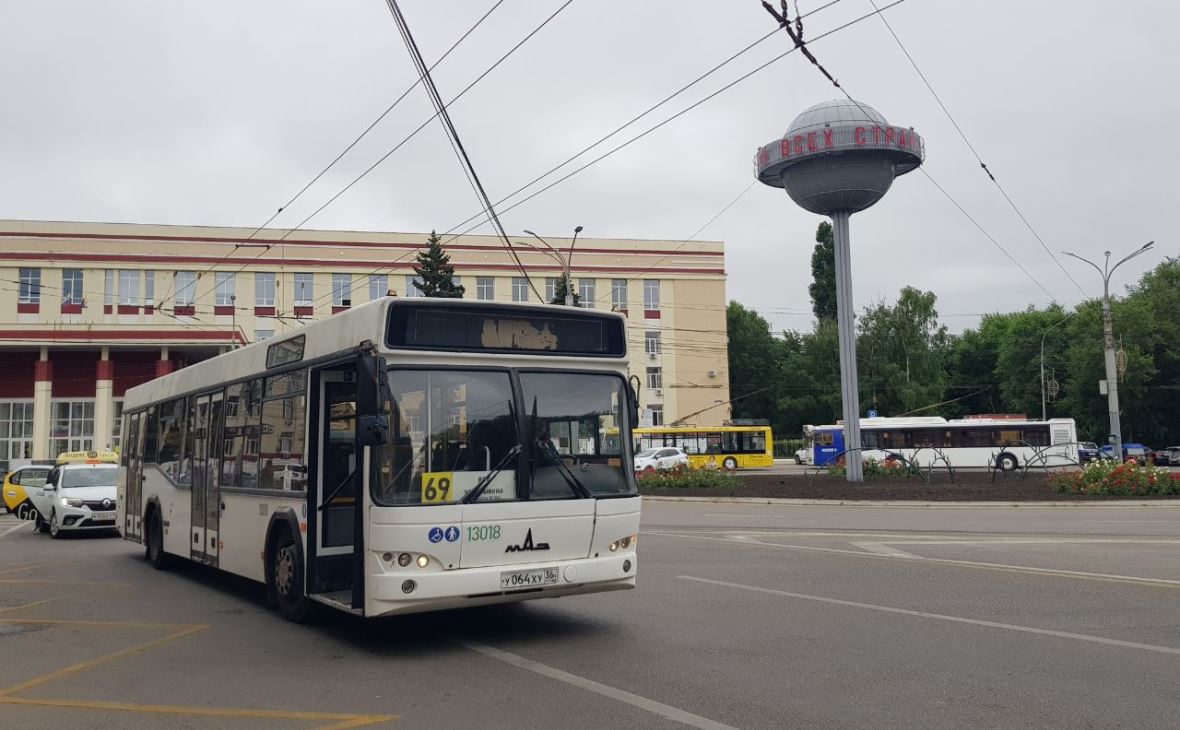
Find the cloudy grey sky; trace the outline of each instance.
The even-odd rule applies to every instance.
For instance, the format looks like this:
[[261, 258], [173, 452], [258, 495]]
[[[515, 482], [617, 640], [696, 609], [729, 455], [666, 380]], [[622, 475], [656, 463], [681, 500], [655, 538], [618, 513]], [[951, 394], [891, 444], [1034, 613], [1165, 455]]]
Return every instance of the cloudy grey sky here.
[[[261, 223], [328, 162], [417, 77], [383, 0], [217, 0], [0, 1], [0, 218], [255, 226]], [[1156, 240], [1158, 252], [1119, 271], [1119, 289], [1165, 255], [1176, 255], [1180, 218], [1175, 120], [1180, 117], [1180, 55], [1173, 40], [1180, 11], [1157, 0], [1055, 2], [909, 0], [887, 12], [889, 20], [984, 159], [1054, 252], [1065, 249], [1094, 257]], [[450, 109], [488, 191], [495, 200], [565, 159], [773, 28], [757, 0], [576, 0]], [[502, 216], [508, 230], [567, 236], [576, 224], [593, 236], [680, 239], [692, 234], [749, 185], [755, 148], [781, 135], [798, 111], [838, 94], [799, 54], [792, 54], [634, 144]], [[945, 322], [955, 331], [975, 323], [980, 313], [1047, 304], [1049, 299], [918, 172], [900, 179], [881, 204], [851, 219], [857, 307], [894, 296], [906, 283], [936, 292]], [[1038, 244], [986, 177], [877, 17], [868, 19], [815, 43], [813, 50], [854, 96], [926, 137], [928, 171], [1063, 304], [1083, 297]], [[795, 207], [781, 190], [756, 185], [699, 237], [726, 241], [729, 296], [764, 312], [777, 327], [809, 328], [809, 255], [818, 218]], [[451, 228], [480, 209], [436, 122], [308, 223], [308, 227], [405, 231]], [[442, 97], [450, 99], [565, 1], [507, 0], [434, 73]], [[432, 114], [426, 95], [418, 89], [274, 225], [296, 224]], [[427, 61], [432, 62], [495, 1], [403, 0], [402, 7]], [[781, 32], [583, 159], [619, 144], [786, 50], [790, 40]], [[872, 10], [870, 0], [843, 0], [807, 18], [804, 33], [810, 38]], [[1098, 276], [1085, 265], [1061, 258], [1089, 297], [1102, 293]], [[800, 0], [803, 13], [822, 6], [821, 0]]]

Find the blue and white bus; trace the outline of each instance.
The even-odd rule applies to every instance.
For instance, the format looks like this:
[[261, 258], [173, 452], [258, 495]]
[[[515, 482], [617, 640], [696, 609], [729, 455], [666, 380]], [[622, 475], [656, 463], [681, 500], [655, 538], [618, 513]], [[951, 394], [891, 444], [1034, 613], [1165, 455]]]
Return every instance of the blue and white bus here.
[[[1075, 421], [1068, 418], [1051, 419], [1044, 421], [1002, 418], [970, 418], [952, 421], [941, 417], [861, 418], [861, 458], [883, 461], [891, 454], [898, 454], [920, 466], [926, 467], [940, 460], [940, 454], [953, 468], [987, 468], [993, 465], [1007, 471], [1018, 469], [1041, 453], [1048, 466], [1062, 466], [1076, 462], [1078, 450]], [[845, 441], [843, 424], [803, 427], [808, 452], [814, 465], [825, 466], [836, 462], [849, 448]]]

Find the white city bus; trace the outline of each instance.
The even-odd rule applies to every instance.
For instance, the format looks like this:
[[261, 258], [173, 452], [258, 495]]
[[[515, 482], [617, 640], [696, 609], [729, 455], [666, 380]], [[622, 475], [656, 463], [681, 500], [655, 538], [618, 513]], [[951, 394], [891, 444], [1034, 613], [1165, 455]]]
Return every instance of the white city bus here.
[[[636, 396], [628, 384], [624, 320], [616, 314], [561, 307], [498, 304], [457, 300], [386, 298], [308, 325], [282, 338], [249, 345], [128, 390], [124, 403], [123, 473], [118, 501], [118, 523], [125, 538], [145, 545], [146, 558], [158, 568], [180, 557], [266, 583], [270, 600], [291, 620], [302, 620], [315, 602], [369, 617], [630, 588], [635, 587], [640, 503], [633, 476], [630, 432], [636, 420]], [[608, 430], [629, 437], [606, 439]]]
[[[1057, 418], [1046, 421], [1033, 421], [1022, 418], [978, 417], [950, 420], [940, 417], [876, 417], [860, 419], [862, 459], [884, 460], [891, 454], [899, 454], [923, 467], [946, 463], [955, 468], [998, 468], [1009, 472], [1032, 462], [1039, 466], [1064, 466], [1078, 462], [1078, 447], [1075, 421], [1068, 418]], [[848, 447], [845, 442], [843, 424], [818, 426], [804, 425], [805, 447], [810, 453], [812, 463], [820, 467], [831, 464], [843, 455]]]

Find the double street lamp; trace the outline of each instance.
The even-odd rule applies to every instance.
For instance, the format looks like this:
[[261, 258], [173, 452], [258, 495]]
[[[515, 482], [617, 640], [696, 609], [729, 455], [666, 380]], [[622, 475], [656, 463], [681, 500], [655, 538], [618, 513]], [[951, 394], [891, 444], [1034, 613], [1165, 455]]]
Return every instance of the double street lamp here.
[[567, 253], [564, 259], [559, 251], [540, 236], [534, 232], [526, 229], [524, 232], [534, 237], [544, 245], [544, 250], [530, 244], [523, 242], [528, 247], [550, 256], [555, 259], [562, 270], [565, 283], [565, 291], [564, 304], [569, 307], [574, 305], [571, 268], [572, 256], [578, 235], [584, 228], [579, 225], [574, 230], [574, 235]]
[[1152, 248], [1154, 241], [1150, 241], [1111, 266], [1110, 261], [1111, 251], [1105, 251], [1105, 260], [1102, 267], [1072, 252], [1061, 252], [1092, 266], [1102, 277], [1104, 286], [1103, 295], [1103, 321], [1105, 356], [1105, 368], [1111, 441], [1116, 458], [1122, 460], [1122, 442], [1117, 385], [1117, 370], [1114, 344], [1113, 327], [1109, 287], [1109, 281], [1115, 270], [1124, 263]]

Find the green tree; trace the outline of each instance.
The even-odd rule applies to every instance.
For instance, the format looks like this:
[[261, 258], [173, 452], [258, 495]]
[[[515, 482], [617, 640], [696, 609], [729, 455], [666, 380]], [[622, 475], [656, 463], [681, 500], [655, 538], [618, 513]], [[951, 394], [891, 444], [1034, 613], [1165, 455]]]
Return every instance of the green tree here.
[[428, 239], [428, 248], [416, 255], [417, 265], [413, 267], [418, 279], [412, 283], [425, 297], [448, 298], [462, 298], [466, 287], [454, 282], [454, 268], [450, 264], [450, 258], [443, 248], [439, 236], [433, 230]]
[[[555, 285], [553, 297], [549, 304], [564, 305], [567, 289], [567, 287], [572, 290], [571, 282], [564, 276], [557, 278]], [[573, 306], [580, 306], [580, 297], [577, 291], [571, 291]]]
[[728, 352], [732, 414], [734, 418], [768, 418], [773, 417], [775, 401], [774, 394], [782, 351], [782, 345], [773, 335], [768, 321], [756, 312], [731, 301], [727, 309]]
[[947, 389], [946, 363], [949, 352], [949, 338], [945, 326], [939, 324], [935, 296], [932, 292], [923, 292], [908, 286], [903, 288], [895, 305], [889, 306], [883, 303], [867, 308], [859, 323], [858, 352], [858, 367], [863, 410], [873, 408], [885, 415], [896, 415], [941, 402]]
[[813, 283], [808, 287], [815, 317], [821, 322], [837, 319], [837, 309], [834, 240], [832, 225], [827, 221], [823, 221], [818, 226], [815, 238], [816, 244], [812, 252], [811, 263]]

